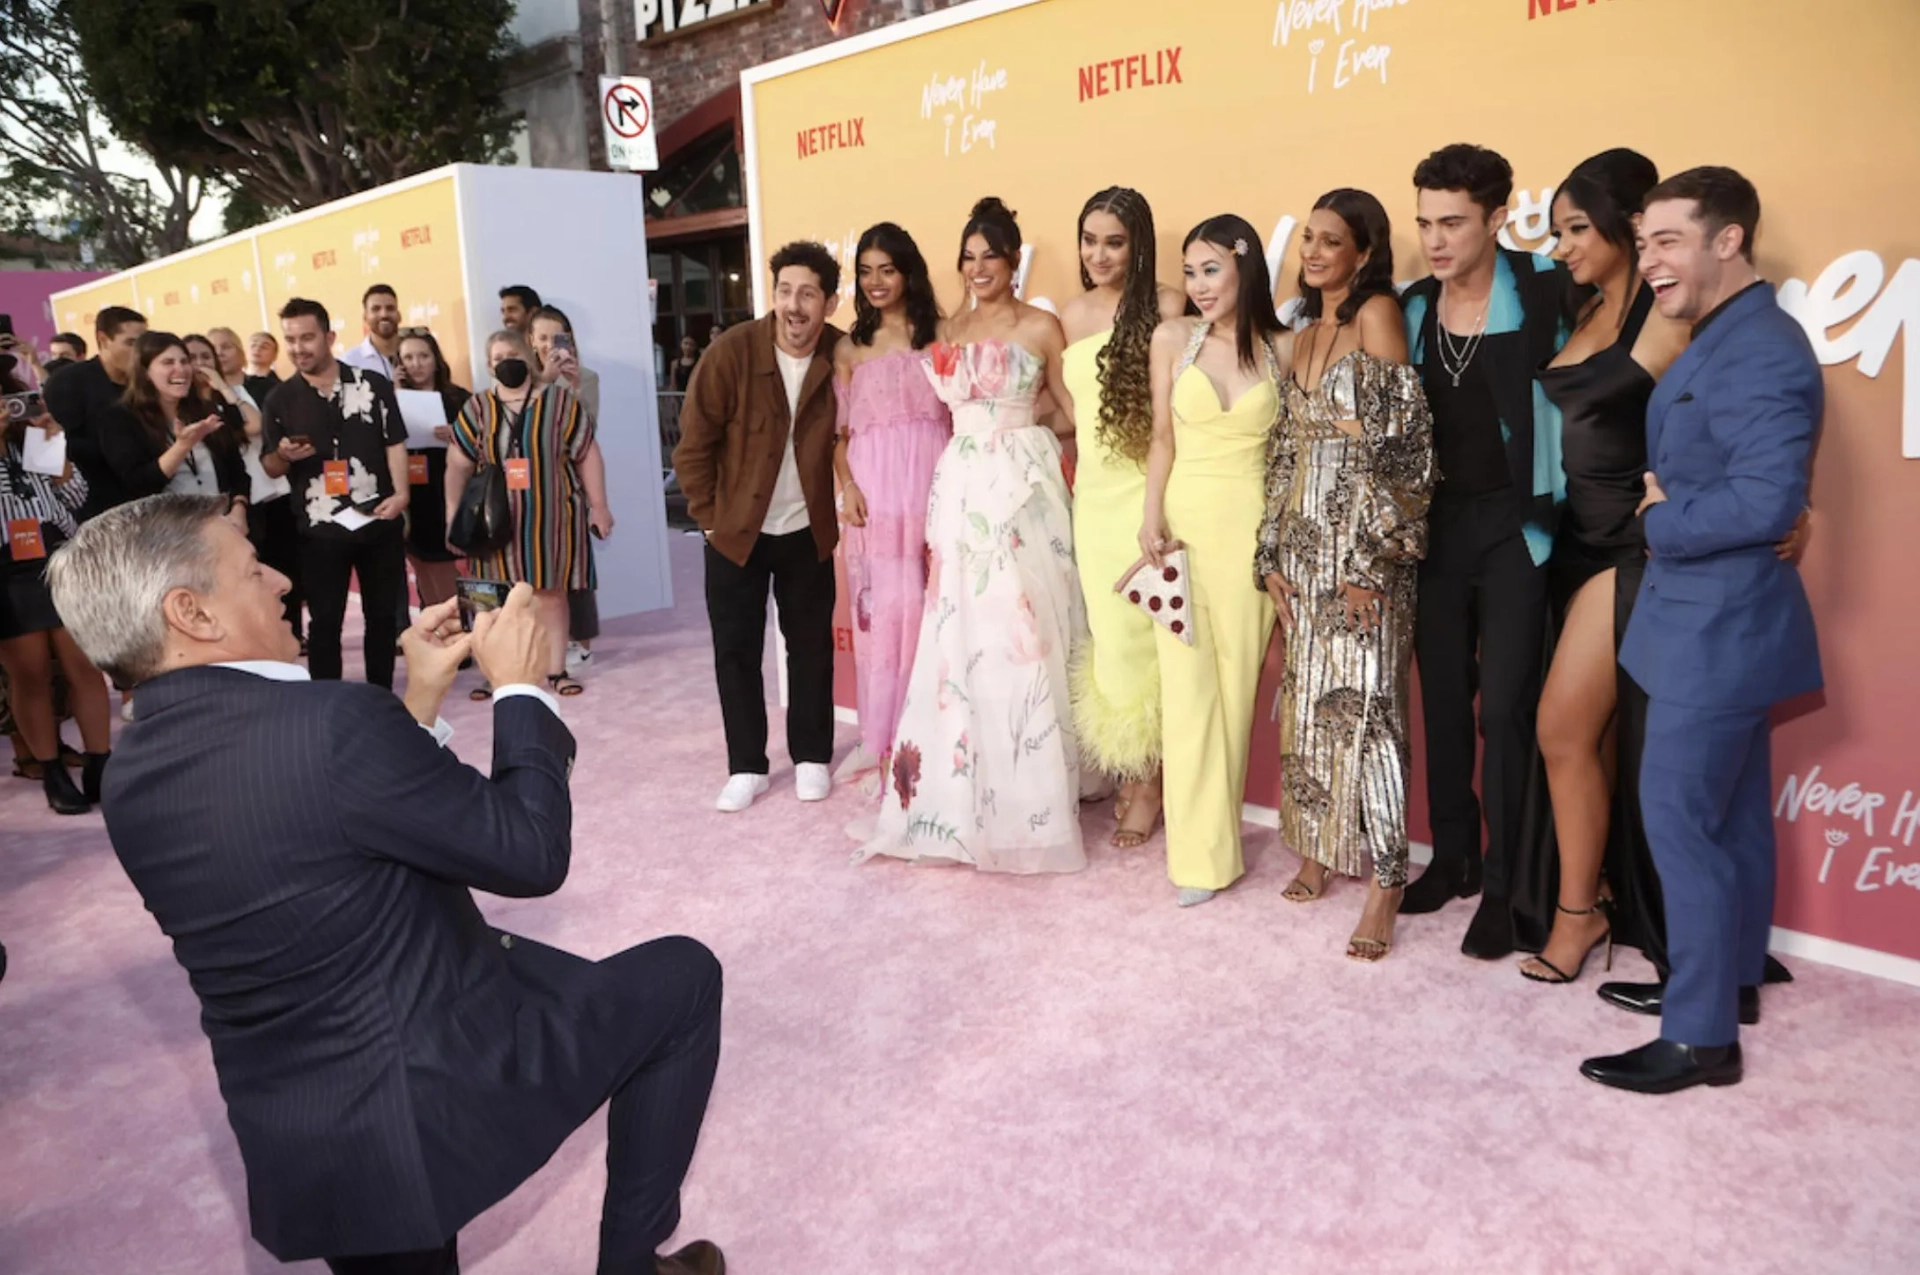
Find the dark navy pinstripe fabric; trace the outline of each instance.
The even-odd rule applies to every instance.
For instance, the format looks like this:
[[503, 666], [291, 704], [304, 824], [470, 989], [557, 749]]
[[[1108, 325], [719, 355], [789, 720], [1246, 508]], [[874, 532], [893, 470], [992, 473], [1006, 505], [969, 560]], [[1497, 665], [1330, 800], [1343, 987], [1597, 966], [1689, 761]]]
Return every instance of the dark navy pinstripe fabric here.
[[[529, 897], [557, 890], [569, 871], [571, 810], [567, 782], [574, 740], [555, 715], [531, 696], [497, 702], [491, 779], [436, 746], [389, 691], [350, 682], [278, 683], [236, 670], [203, 668], [166, 674], [139, 687], [137, 715], [107, 770], [104, 810], [115, 851], [189, 974], [247, 1172], [252, 1233], [282, 1260], [433, 1248], [524, 1179], [610, 1094], [632, 1061], [636, 1042], [606, 1028], [622, 1007], [604, 1003], [623, 985], [615, 970], [490, 929], [468, 890]], [[718, 967], [712, 971], [716, 1053]]]

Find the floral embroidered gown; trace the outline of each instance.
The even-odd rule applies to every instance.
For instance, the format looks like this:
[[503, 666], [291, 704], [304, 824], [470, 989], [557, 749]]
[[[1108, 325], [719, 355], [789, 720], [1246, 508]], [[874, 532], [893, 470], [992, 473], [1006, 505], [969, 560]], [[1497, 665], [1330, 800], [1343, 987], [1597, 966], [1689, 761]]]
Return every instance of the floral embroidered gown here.
[[1071, 717], [1069, 662], [1086, 622], [1072, 551], [1071, 515], [1057, 438], [1033, 418], [1044, 362], [1019, 345], [992, 341], [932, 348], [927, 374], [953, 415], [954, 435], [935, 468], [926, 523], [929, 563], [926, 603], [875, 832], [855, 855], [856, 862], [882, 854], [911, 859], [948, 859], [991, 871], [1029, 873], [1076, 871], [1086, 863], [1079, 827], [1079, 755]]

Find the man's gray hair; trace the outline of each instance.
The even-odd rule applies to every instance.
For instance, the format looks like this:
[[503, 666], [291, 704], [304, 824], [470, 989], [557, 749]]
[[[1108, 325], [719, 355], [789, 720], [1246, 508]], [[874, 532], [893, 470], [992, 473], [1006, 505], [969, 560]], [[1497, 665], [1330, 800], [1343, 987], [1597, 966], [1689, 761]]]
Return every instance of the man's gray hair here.
[[94, 665], [110, 674], [119, 685], [131, 688], [159, 672], [165, 658], [167, 629], [161, 603], [175, 587], [209, 594], [216, 587], [216, 551], [203, 535], [209, 522], [224, 515], [228, 502], [225, 497], [166, 493], [145, 498], [108, 510], [82, 525], [75, 536], [53, 554], [45, 572], [56, 609], [65, 627]]

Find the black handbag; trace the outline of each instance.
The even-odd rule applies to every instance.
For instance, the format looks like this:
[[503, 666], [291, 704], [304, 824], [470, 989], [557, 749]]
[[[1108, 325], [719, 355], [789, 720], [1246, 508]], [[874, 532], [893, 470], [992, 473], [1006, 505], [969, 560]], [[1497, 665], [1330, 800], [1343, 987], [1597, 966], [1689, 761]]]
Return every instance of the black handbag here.
[[[514, 522], [508, 489], [505, 465], [482, 459], [464, 487], [447, 534], [448, 543], [467, 556], [482, 556], [500, 552], [510, 544], [514, 536]], [[509, 434], [517, 434], [518, 419]]]

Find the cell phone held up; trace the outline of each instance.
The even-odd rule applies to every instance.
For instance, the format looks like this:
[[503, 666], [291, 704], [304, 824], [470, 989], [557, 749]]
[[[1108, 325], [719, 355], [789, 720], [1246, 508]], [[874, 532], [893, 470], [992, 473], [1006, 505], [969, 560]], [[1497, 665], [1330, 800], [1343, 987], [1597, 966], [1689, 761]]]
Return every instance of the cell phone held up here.
[[554, 333], [551, 339], [551, 349], [555, 351], [564, 350], [577, 357], [577, 350], [573, 336], [565, 332]]
[[9, 422], [21, 420], [34, 420], [43, 414], [43, 405], [40, 393], [30, 391], [19, 393], [9, 393], [4, 396], [4, 421]]
[[456, 578], [456, 596], [459, 615], [463, 631], [471, 632], [476, 614], [501, 608], [506, 601], [511, 586], [503, 582], [480, 580], [462, 576]]

